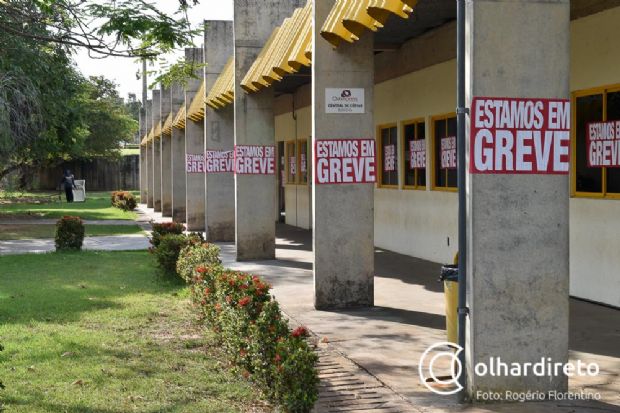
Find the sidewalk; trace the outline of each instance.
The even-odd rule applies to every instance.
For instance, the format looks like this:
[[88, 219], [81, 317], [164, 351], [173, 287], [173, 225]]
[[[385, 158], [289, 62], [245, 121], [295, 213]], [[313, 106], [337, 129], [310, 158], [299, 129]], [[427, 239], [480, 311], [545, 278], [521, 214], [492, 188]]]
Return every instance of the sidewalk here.
[[285, 311], [295, 322], [306, 325], [320, 338], [325, 338], [330, 347], [343, 354], [411, 403], [413, 411], [431, 412], [448, 411], [497, 412], [620, 412], [620, 311], [571, 299], [571, 319], [570, 356], [572, 360], [580, 359], [586, 362], [598, 362], [602, 373], [597, 377], [570, 381], [570, 391], [600, 392], [602, 401], [497, 404], [468, 406], [458, 405], [452, 396], [441, 396], [433, 394], [422, 385], [418, 377], [418, 361], [424, 350], [433, 344], [445, 340], [445, 323], [442, 286], [437, 282], [438, 264], [378, 249], [376, 251], [375, 308], [339, 311], [316, 311], [313, 306], [313, 294], [311, 232], [288, 226], [278, 226], [277, 260], [257, 262], [235, 262], [234, 244], [221, 244], [224, 266], [261, 275], [274, 285], [273, 292]]
[[[446, 339], [443, 288], [438, 282], [439, 264], [379, 249], [375, 252], [375, 308], [339, 311], [318, 311], [313, 308], [312, 232], [285, 225], [277, 225], [276, 260], [255, 262], [235, 262], [235, 243], [221, 243], [223, 265], [227, 267], [263, 276], [273, 285], [273, 294], [293, 323], [306, 325], [319, 340], [320, 397], [314, 411], [318, 413], [336, 412], [393, 413], [418, 412], [480, 412], [517, 413], [528, 412], [581, 413], [620, 412], [620, 311], [576, 300], [571, 300], [570, 359], [599, 363], [601, 371], [598, 377], [570, 381], [570, 391], [600, 392], [601, 401], [563, 401], [540, 403], [519, 403], [459, 405], [454, 396], [441, 396], [433, 394], [421, 384], [418, 375], [418, 360], [428, 346]], [[161, 215], [141, 205], [141, 219], [161, 222]]]
[[[146, 250], [149, 246], [148, 238], [143, 234], [128, 234], [124, 235], [106, 236], [85, 237], [82, 250], [118, 251], [129, 250]], [[12, 240], [0, 241], [0, 255], [35, 253], [45, 253], [55, 251], [55, 243], [54, 239], [26, 239], [24, 240]]]

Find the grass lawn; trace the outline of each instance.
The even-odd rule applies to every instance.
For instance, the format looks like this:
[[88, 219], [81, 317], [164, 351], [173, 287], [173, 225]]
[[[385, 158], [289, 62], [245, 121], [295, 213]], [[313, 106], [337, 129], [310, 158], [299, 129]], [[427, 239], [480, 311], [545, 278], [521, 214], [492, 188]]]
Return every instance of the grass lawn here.
[[[54, 238], [56, 229], [55, 225], [40, 224], [36, 225], [24, 224], [4, 225], [0, 223], [0, 241], [7, 240], [32, 239]], [[122, 235], [131, 234], [138, 234], [144, 231], [139, 226], [135, 225], [85, 225], [86, 236]]]
[[81, 217], [83, 219], [103, 220], [107, 219], [130, 220], [135, 219], [136, 215], [134, 212], [126, 212], [114, 207], [110, 206], [110, 194], [106, 192], [87, 193], [87, 202], [79, 203], [67, 203], [63, 201], [59, 202], [57, 199], [53, 202], [19, 202], [20, 198], [7, 198], [5, 193], [4, 198], [5, 202], [0, 204], [0, 218], [8, 218], [16, 216], [23, 216], [47, 218], [59, 218], [65, 215], [72, 215]]
[[7, 412], [37, 413], [42, 412], [96, 413], [156, 412], [177, 413], [214, 413], [264, 411], [255, 391], [249, 383], [230, 372], [212, 337], [205, 334], [192, 314], [185, 286], [157, 277], [153, 259], [147, 252], [83, 252], [78, 253], [0, 256], [0, 341], [6, 348], [0, 355], [0, 378], [7, 388], [0, 393]]

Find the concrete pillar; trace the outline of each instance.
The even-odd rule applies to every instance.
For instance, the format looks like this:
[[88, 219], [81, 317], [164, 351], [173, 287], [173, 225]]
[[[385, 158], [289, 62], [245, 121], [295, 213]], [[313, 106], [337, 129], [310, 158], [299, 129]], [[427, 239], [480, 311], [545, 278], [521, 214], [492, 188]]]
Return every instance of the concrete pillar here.
[[[146, 204], [147, 196], [147, 154], [145, 145], [140, 145], [139, 165], [140, 193], [140, 203]], [[141, 143], [146, 133], [146, 102], [145, 99], [142, 103], [140, 110], [140, 114], [139, 133], [138, 142]]]
[[[568, 359], [569, 281], [569, 194], [568, 175], [470, 174], [467, 179], [468, 248], [467, 253], [469, 319], [467, 326], [467, 354], [468, 392], [475, 399], [478, 391], [544, 392], [552, 390], [567, 391], [567, 379], [564, 375], [539, 377], [531, 373], [526, 377], [476, 376], [473, 371], [476, 364], [482, 362], [488, 365], [490, 357], [499, 357], [503, 363], [535, 363], [550, 357], [555, 362], [565, 363]], [[473, 97], [569, 98], [569, 42], [570, 0], [478, 0], [467, 2], [466, 41], [466, 81], [468, 106]]]
[[[160, 137], [155, 137], [153, 141], [153, 207], [155, 212], [161, 212], [161, 150]], [[161, 107], [161, 90], [153, 90], [152, 93], [153, 101], [152, 120], [155, 131], [160, 124], [161, 116], [160, 106]]]
[[[161, 159], [161, 200], [162, 216], [167, 217], [172, 217], [172, 174], [171, 176], [172, 147], [171, 136], [163, 133], [160, 141]], [[162, 126], [170, 114], [171, 108], [171, 89], [162, 85], [161, 92], [161, 105], [160, 103], [161, 118]]]
[[[154, 201], [153, 194], [154, 193], [153, 186], [153, 145], [151, 141], [146, 147], [147, 160], [146, 164], [147, 168], [147, 208], [153, 208]], [[148, 100], [146, 106], [146, 119], [147, 135], [150, 131], [152, 126], [152, 100]]]
[[[171, 173], [172, 203], [172, 217], [175, 222], [186, 222], [186, 178], [185, 155], [185, 130], [173, 127], [170, 140], [171, 144]], [[185, 103], [185, 93], [182, 85], [178, 83], [174, 83], [171, 87], [171, 107], [174, 118], [181, 107]]]
[[[246, 94], [240, 86], [241, 81], [258, 55], [275, 27], [280, 26], [286, 17], [290, 17], [296, 7], [301, 7], [305, 1], [297, 0], [283, 2], [278, 0], [234, 0], [235, 105], [235, 147], [253, 145], [273, 148], [275, 144], [274, 115], [273, 110], [274, 88], [271, 87], [252, 94]], [[261, 175], [235, 174], [236, 250], [238, 260], [271, 259], [275, 258], [275, 220], [276, 198], [276, 177], [275, 173]]]
[[[186, 201], [187, 229], [190, 231], [202, 232], [205, 228], [205, 178], [203, 172], [186, 174]], [[204, 121], [196, 122], [186, 116], [185, 138], [186, 154], [197, 155], [204, 155], [205, 151], [204, 140]], [[189, 113], [191, 103], [200, 87], [203, 75], [202, 67], [196, 74], [198, 79], [191, 78], [187, 82], [185, 89], [185, 102], [187, 113]], [[203, 62], [203, 50], [199, 48], [191, 48], [185, 50], [186, 61]]]
[[[235, 210], [234, 175], [232, 171], [220, 173], [205, 173], [206, 191], [206, 206], [205, 225], [206, 237], [209, 242], [222, 241], [234, 241], [235, 235]], [[205, 33], [205, 61], [209, 62], [205, 69], [205, 86], [208, 93], [219, 76], [229, 58], [233, 53], [233, 21], [208, 21]], [[208, 105], [205, 114], [205, 143], [206, 151], [234, 151], [234, 109], [231, 104], [222, 109], [214, 110]]]
[[[313, 171], [313, 233], [315, 308], [320, 309], [365, 306], [373, 306], [374, 296], [374, 184], [315, 184], [316, 167]], [[321, 24], [316, 23], [314, 32], [312, 113], [313, 117], [313, 141], [325, 139], [363, 138], [374, 139], [373, 100], [374, 73], [373, 58], [373, 36], [367, 32], [354, 44], [342, 43], [336, 50], [319, 35]], [[365, 113], [347, 114], [326, 114], [326, 88], [364, 88]], [[324, 22], [334, 4], [334, 0], [315, 0], [314, 22]]]
[[[140, 170], [139, 174], [140, 178], [140, 203], [146, 204], [148, 191], [147, 190], [148, 181], [147, 180], [147, 149], [146, 145], [140, 145], [140, 155], [139, 162], [140, 160], [139, 166]], [[143, 134], [140, 139], [142, 140]]]

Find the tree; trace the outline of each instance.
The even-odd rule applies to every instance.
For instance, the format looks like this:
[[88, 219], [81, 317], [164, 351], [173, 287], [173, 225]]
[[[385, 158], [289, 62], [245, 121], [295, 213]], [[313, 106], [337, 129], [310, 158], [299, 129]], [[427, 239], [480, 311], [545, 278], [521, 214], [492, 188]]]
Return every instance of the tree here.
[[[24, 38], [45, 44], [56, 44], [72, 48], [78, 47], [87, 49], [92, 57], [101, 57], [112, 56], [153, 58], [176, 48], [192, 44], [192, 38], [197, 32], [193, 30], [187, 18], [187, 11], [191, 4], [186, 0], [178, 0], [179, 8], [172, 17], [168, 16], [146, 0], [103, 0], [97, 1], [75, 0], [0, 0], [0, 33]], [[45, 31], [31, 29], [33, 25], [39, 27], [42, 23], [45, 27]], [[198, 0], [191, 0], [193, 5], [197, 4]]]

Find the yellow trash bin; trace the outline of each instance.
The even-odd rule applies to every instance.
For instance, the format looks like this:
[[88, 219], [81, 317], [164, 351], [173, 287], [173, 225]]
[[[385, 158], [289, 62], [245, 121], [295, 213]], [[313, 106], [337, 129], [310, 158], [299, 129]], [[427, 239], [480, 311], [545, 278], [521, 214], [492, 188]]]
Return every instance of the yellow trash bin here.
[[[458, 344], [458, 318], [457, 314], [458, 304], [458, 264], [446, 265], [442, 266], [440, 280], [444, 285], [444, 293], [445, 303], [446, 321], [447, 341], [453, 343]], [[457, 257], [454, 262], [458, 261]]]

